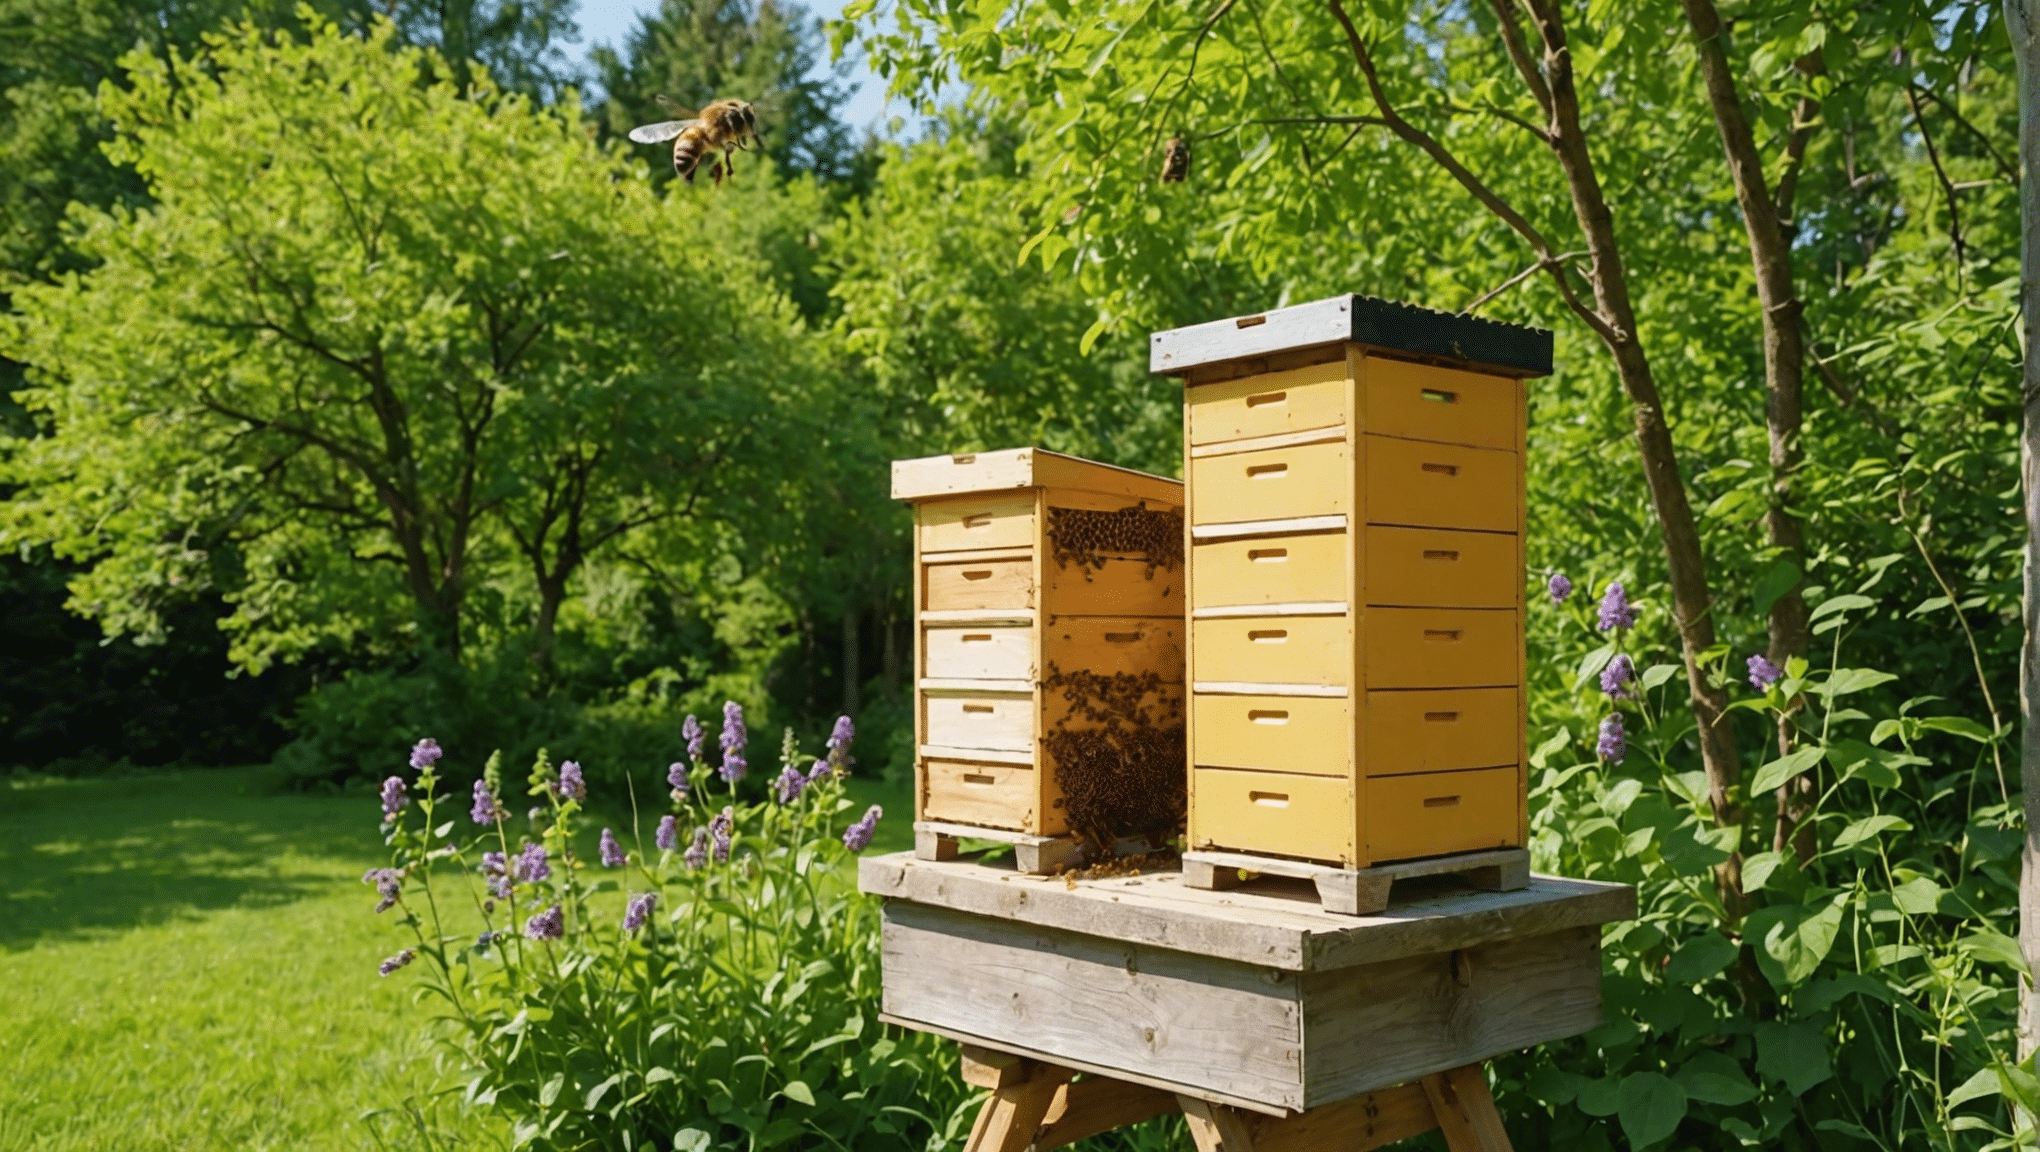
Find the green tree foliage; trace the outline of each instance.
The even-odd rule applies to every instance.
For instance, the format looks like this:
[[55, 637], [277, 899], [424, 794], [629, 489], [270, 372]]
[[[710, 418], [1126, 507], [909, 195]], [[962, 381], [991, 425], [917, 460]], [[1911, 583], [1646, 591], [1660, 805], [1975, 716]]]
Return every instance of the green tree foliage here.
[[244, 29], [216, 43], [205, 80], [179, 82], [192, 61], [131, 57], [133, 91], [108, 95], [121, 136], [115, 153], [146, 180], [154, 206], [80, 215], [79, 250], [96, 268], [51, 286], [22, 289], [4, 350], [37, 366], [25, 401], [50, 430], [11, 454], [6, 478], [29, 489], [8, 505], [6, 537], [91, 564], [73, 584], [73, 604], [115, 633], [154, 634], [170, 598], [217, 588], [233, 606], [234, 659], [253, 669], [325, 644], [372, 655], [428, 647], [458, 655], [472, 589], [497, 579], [532, 587], [541, 654], [569, 580], [592, 557], [728, 491], [744, 491], [747, 469], [774, 456], [762, 433], [798, 374], [792, 313], [745, 257], [672, 239], [719, 229], [710, 202], [655, 199], [641, 171], [589, 142], [572, 107], [550, 113], [479, 83], [473, 98], [419, 78], [429, 56], [392, 48], [387, 28], [364, 41], [324, 24], [304, 43]]

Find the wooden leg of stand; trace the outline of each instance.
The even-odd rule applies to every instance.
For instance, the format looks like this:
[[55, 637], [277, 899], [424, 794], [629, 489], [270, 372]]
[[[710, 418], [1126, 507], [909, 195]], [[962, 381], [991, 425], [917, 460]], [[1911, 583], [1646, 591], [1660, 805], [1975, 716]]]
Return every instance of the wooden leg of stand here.
[[1072, 1075], [1071, 1070], [1026, 1061], [1025, 1076], [1003, 1077], [981, 1110], [966, 1147], [966, 1152], [1021, 1152], [1031, 1143], [1058, 1090]]
[[1450, 1152], [1512, 1152], [1512, 1147], [1503, 1126], [1488, 1085], [1483, 1066], [1475, 1063], [1423, 1078], [1422, 1085], [1431, 1103], [1438, 1127], [1443, 1130]]
[[1094, 1076], [1064, 1084], [1058, 1089], [1034, 1139], [1033, 1152], [1050, 1152], [1086, 1138], [1179, 1110], [1174, 1093], [1102, 1077]]
[[1246, 1117], [1232, 1108], [1214, 1104], [1192, 1097], [1179, 1095], [1177, 1099], [1199, 1152], [1253, 1152], [1253, 1141]]

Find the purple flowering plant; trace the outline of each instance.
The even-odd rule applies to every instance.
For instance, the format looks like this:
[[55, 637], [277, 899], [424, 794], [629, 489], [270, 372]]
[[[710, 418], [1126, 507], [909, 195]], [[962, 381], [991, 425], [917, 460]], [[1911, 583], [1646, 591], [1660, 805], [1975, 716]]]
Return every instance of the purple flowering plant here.
[[[780, 1146], [831, 1146], [840, 1133], [866, 1131], [881, 1113], [898, 1139], [869, 1146], [926, 1148], [964, 1103], [940, 1046], [928, 1038], [885, 1031], [875, 1018], [879, 966], [876, 903], [856, 892], [854, 859], [883, 818], [874, 807], [859, 817], [845, 793], [847, 779], [787, 733], [776, 794], [755, 802], [707, 786], [714, 768], [691, 755], [684, 783], [649, 765], [629, 791], [661, 798], [659, 808], [600, 825], [589, 821], [578, 783], [539, 753], [527, 789], [544, 817], [529, 823], [511, 815], [495, 765], [473, 789], [441, 794], [436, 760], [405, 787], [409, 802], [386, 827], [392, 863], [363, 877], [398, 914], [406, 938], [378, 971], [418, 979], [436, 995], [439, 1036], [466, 1070], [468, 1096], [530, 1138], [533, 1149], [744, 1145], [760, 1125], [773, 1124]], [[841, 722], [824, 756], [846, 756], [851, 730]]]

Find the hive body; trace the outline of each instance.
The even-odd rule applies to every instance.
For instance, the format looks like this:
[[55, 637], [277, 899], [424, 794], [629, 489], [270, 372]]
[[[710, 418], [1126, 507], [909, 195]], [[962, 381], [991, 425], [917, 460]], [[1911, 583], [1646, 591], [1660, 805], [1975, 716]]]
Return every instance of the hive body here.
[[1346, 296], [1267, 314], [1156, 335], [1154, 367], [1183, 378], [1189, 515], [1189, 846], [1354, 866], [1522, 845], [1528, 840], [1524, 740], [1524, 377], [1549, 371], [1549, 334]]
[[1096, 840], [1151, 831], [1182, 806], [1185, 640], [1180, 482], [1031, 448], [893, 462], [893, 496], [915, 506], [917, 819], [1050, 836], [1082, 834]]

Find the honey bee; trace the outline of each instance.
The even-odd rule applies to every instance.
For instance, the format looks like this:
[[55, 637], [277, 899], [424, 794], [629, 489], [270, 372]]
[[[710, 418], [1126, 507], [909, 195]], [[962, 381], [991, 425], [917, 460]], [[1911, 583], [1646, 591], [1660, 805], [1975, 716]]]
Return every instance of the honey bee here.
[[733, 99], [718, 99], [697, 112], [683, 108], [666, 96], [657, 96], [661, 106], [681, 118], [634, 128], [628, 135], [631, 140], [641, 143], [658, 143], [673, 139], [673, 159], [676, 175], [692, 184], [697, 167], [709, 152], [719, 149], [723, 153], [721, 162], [711, 164], [711, 173], [718, 186], [725, 175], [733, 176], [732, 154], [736, 150], [750, 150], [747, 143], [757, 136], [757, 123], [752, 103]]
[[1191, 156], [1189, 143], [1179, 135], [1170, 139], [1165, 146], [1162, 168], [1160, 174], [1160, 182], [1181, 182], [1186, 181], [1190, 166]]

